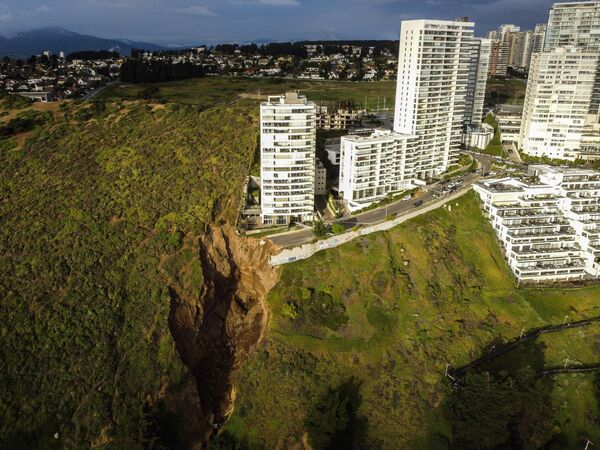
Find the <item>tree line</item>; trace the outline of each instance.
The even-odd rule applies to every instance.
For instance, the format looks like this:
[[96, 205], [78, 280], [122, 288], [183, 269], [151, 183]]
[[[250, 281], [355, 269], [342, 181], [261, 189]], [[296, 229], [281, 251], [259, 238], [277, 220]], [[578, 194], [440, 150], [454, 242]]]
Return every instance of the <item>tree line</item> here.
[[169, 61], [155, 60], [148, 60], [134, 58], [125, 60], [121, 67], [120, 76], [122, 81], [133, 83], [150, 83], [175, 81], [204, 76], [204, 71], [203, 67], [195, 65], [189, 62], [177, 63], [173, 63]]

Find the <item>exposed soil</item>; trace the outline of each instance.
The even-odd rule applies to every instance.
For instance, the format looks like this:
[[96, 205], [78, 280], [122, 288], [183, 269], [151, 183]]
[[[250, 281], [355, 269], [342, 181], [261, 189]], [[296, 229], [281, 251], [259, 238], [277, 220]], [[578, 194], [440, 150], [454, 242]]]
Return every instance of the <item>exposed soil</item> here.
[[171, 306], [169, 324], [181, 359], [195, 377], [198, 394], [199, 408], [193, 426], [186, 426], [188, 447], [195, 450], [204, 448], [212, 437], [216, 436], [233, 412], [235, 397], [235, 377], [242, 364], [261, 342], [267, 330], [269, 311], [265, 300], [268, 293], [278, 280], [279, 271], [268, 263], [269, 257], [275, 250], [274, 245], [268, 242], [238, 236], [230, 225], [211, 228], [199, 241], [198, 252], [204, 279], [199, 295], [192, 295], [190, 290], [178, 285], [170, 286]]

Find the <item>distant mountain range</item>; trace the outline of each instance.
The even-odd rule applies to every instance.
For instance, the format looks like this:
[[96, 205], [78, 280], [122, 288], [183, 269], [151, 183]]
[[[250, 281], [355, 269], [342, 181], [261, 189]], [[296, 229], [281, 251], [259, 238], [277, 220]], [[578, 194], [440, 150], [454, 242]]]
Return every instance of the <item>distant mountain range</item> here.
[[8, 38], [0, 36], [0, 56], [9, 56], [15, 58], [24, 58], [47, 51], [57, 54], [62, 50], [66, 55], [74, 51], [91, 50], [106, 50], [115, 51], [128, 56], [133, 48], [139, 48], [149, 50], [164, 50], [165, 48], [155, 44], [119, 39], [106, 39], [74, 32], [57, 27], [46, 27], [39, 29], [20, 33]]

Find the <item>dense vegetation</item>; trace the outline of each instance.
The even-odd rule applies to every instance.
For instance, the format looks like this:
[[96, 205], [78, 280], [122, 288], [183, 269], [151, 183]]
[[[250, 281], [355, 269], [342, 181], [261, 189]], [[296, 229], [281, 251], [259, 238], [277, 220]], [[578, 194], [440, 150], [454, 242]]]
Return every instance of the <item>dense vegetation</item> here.
[[444, 375], [447, 363], [455, 368], [489, 352], [493, 344], [520, 336], [521, 330], [571, 320], [600, 315], [600, 287], [553, 289], [516, 287], [490, 226], [482, 216], [476, 195], [471, 193], [452, 203], [451, 211], [444, 207], [401, 225], [389, 232], [368, 235], [335, 249], [320, 252], [308, 260], [284, 266], [281, 281], [269, 296], [273, 315], [269, 336], [263, 348], [249, 360], [239, 378], [239, 395], [235, 413], [227, 428], [228, 448], [288, 448], [305, 439], [316, 449], [351, 448], [413, 449], [570, 448], [583, 448], [587, 436], [593, 441], [600, 440], [600, 397], [594, 374], [567, 374], [544, 378], [537, 376], [542, 367], [562, 366], [568, 356], [572, 364], [600, 362], [600, 325], [544, 336], [468, 373], [457, 391]]
[[86, 51], [81, 51], [73, 52], [67, 55], [66, 59], [70, 61], [75, 60], [97, 60], [112, 59], [116, 59], [120, 56], [118, 52], [103, 50], [88, 50]]
[[515, 78], [493, 78], [488, 80], [486, 88], [486, 97], [485, 99], [486, 105], [492, 107], [498, 104], [518, 104], [520, 105], [524, 103], [526, 88], [526, 80]]
[[159, 83], [182, 80], [204, 76], [204, 69], [190, 62], [174, 63], [170, 61], [156, 60], [147, 60], [140, 58], [138, 59], [128, 59], [121, 65], [120, 74], [121, 81], [132, 83]]
[[495, 156], [503, 156], [504, 152], [501, 137], [501, 133], [497, 122], [495, 117], [492, 113], [488, 113], [484, 119], [484, 123], [491, 125], [494, 129], [494, 134], [492, 139], [485, 149], [481, 150], [484, 153], [489, 154]]
[[64, 103], [56, 120], [35, 128], [22, 147], [0, 152], [0, 352], [0, 447], [13, 449], [68, 448], [181, 448], [179, 419], [174, 416], [176, 394], [187, 385], [188, 375], [178, 357], [168, 328], [169, 300], [165, 278], [187, 263], [193, 286], [200, 286], [203, 277], [197, 257], [188, 246], [187, 236], [198, 235], [217, 218], [233, 219], [240, 187], [251, 163], [256, 143], [256, 115], [253, 109], [219, 107], [200, 113], [194, 108], [177, 105], [152, 105], [143, 103], [113, 104], [95, 103]]

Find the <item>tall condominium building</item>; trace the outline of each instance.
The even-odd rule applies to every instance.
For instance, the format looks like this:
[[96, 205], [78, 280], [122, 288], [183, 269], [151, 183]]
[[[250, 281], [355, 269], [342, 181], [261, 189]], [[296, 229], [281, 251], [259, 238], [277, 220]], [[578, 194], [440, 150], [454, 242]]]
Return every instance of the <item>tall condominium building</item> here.
[[524, 105], [521, 131], [519, 139], [519, 146], [526, 154], [539, 157], [544, 156], [559, 159], [574, 160], [578, 158], [591, 159], [600, 158], [600, 149], [595, 143], [594, 132], [598, 127], [598, 106], [593, 111], [590, 105], [597, 104], [598, 93], [595, 88], [600, 60], [600, 53], [587, 51], [579, 48], [556, 48], [552, 51], [533, 54]]
[[530, 178], [509, 178], [486, 180], [474, 185], [483, 202], [483, 209], [487, 214], [497, 235], [502, 243], [509, 266], [520, 281], [536, 282], [570, 280], [600, 277], [600, 173], [589, 170], [543, 166], [530, 166]]
[[597, 0], [593, 1], [586, 1], [555, 3], [550, 10], [544, 46], [544, 51], [549, 51], [555, 48], [567, 46], [573, 46], [580, 47], [590, 50], [600, 50], [600, 1]]
[[357, 210], [383, 198], [388, 194], [408, 189], [414, 186], [415, 180], [415, 159], [417, 140], [415, 136], [393, 132], [389, 130], [377, 129], [371, 135], [365, 136], [353, 135], [342, 137], [341, 142], [340, 174], [339, 189], [349, 210]]
[[261, 143], [261, 217], [264, 224], [287, 224], [293, 219], [309, 221], [313, 219], [315, 187], [316, 108], [314, 103], [295, 93], [287, 93], [281, 96], [271, 96], [260, 105]]
[[490, 49], [490, 53], [488, 74], [490, 77], [494, 76], [505, 77], [507, 73], [509, 54], [509, 44], [498, 39], [496, 40], [492, 40]]
[[483, 120], [483, 112], [486, 88], [492, 43], [489, 39], [474, 38], [471, 47], [471, 57], [469, 79], [467, 90], [467, 106], [464, 123], [466, 125], [474, 125], [478, 126]]
[[464, 127], [481, 122], [491, 42], [486, 39], [474, 39], [473, 34], [474, 23], [461, 20], [452, 21], [436, 20], [411, 20], [402, 22], [401, 31], [395, 114], [393, 131], [377, 130], [366, 136], [349, 136], [341, 139], [340, 156], [340, 191], [349, 209], [358, 209], [383, 198], [389, 194], [422, 184], [429, 177], [442, 173], [457, 160]]
[[534, 29], [533, 39], [532, 46], [532, 53], [538, 53], [543, 51], [546, 31], [546, 24], [537, 24]]
[[550, 11], [544, 44], [544, 51], [533, 55], [529, 74], [522, 126], [519, 143], [524, 152], [531, 155], [572, 160], [579, 159], [600, 159], [600, 0], [554, 4]]
[[417, 136], [415, 175], [423, 179], [443, 172], [452, 164], [457, 161], [463, 128], [467, 118], [472, 114], [472, 106], [468, 104], [468, 89], [473, 57], [473, 22], [437, 20], [410, 20], [402, 22], [401, 30], [394, 125], [394, 132]]
[[512, 24], [503, 24], [498, 27], [498, 35], [499, 39], [506, 42], [508, 39], [510, 33], [520, 32], [520, 27]]

